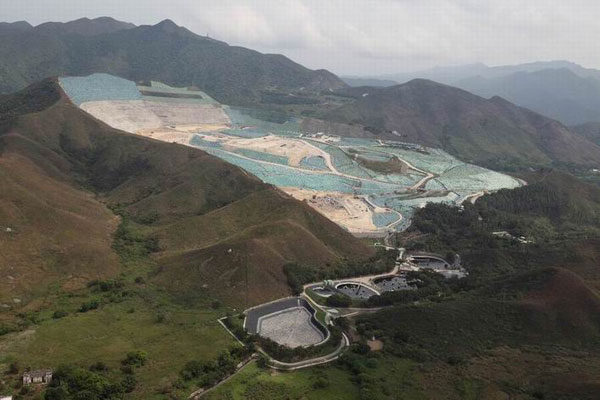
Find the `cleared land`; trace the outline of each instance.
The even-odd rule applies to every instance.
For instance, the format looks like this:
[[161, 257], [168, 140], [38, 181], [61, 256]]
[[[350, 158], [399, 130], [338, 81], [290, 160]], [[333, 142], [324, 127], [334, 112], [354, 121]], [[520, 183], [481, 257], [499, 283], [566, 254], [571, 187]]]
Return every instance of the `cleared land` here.
[[477, 199], [476, 194], [500, 189], [518, 187], [522, 183], [511, 177], [462, 162], [440, 150], [389, 141], [350, 138], [303, 131], [302, 119], [221, 105], [202, 92], [181, 88], [174, 88], [155, 82], [149, 87], [136, 87], [129, 82], [114, 77], [94, 75], [88, 78], [69, 78], [63, 86], [71, 93], [85, 111], [116, 128], [162, 141], [198, 147], [243, 169], [267, 183], [275, 185], [296, 199], [305, 200], [307, 204], [351, 233], [361, 236], [382, 236], [391, 230], [401, 231], [409, 226], [414, 211], [428, 202], [460, 204], [466, 199]]

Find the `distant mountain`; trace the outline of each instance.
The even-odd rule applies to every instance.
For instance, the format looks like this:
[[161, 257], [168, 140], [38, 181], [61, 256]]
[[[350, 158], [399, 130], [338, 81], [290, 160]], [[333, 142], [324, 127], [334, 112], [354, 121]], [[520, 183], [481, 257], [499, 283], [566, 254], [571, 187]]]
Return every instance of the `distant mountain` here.
[[546, 69], [533, 72], [518, 72], [505, 76], [493, 78], [485, 78], [480, 76], [464, 79], [457, 82], [456, 86], [483, 97], [501, 96], [514, 103], [558, 120], [565, 124], [570, 125], [600, 120], [600, 80], [590, 76], [582, 77], [567, 68], [559, 69]]
[[393, 86], [398, 84], [398, 82], [391, 80], [387, 80], [371, 78], [351, 77], [341, 77], [342, 80], [347, 84], [352, 87], [368, 86], [379, 87], [384, 87]]
[[112, 129], [72, 105], [54, 80], [46, 80], [15, 94], [0, 96], [0, 247], [0, 274], [11, 279], [0, 279], [0, 303], [12, 302], [13, 297], [19, 297], [24, 307], [39, 288], [55, 284], [59, 287], [77, 288], [94, 279], [105, 279], [118, 276], [126, 259], [144, 256], [144, 265], [156, 265], [151, 280], [176, 296], [210, 295], [230, 304], [257, 303], [290, 294], [283, 267], [287, 261], [311, 265], [334, 265], [343, 257], [361, 259], [373, 254], [373, 250], [304, 203], [295, 200], [238, 168], [194, 148], [151, 140]]
[[4, 22], [0, 22], [0, 33], [5, 32], [10, 32], [10, 31], [14, 32], [25, 31], [33, 28], [34, 27], [27, 22], [25, 21], [19, 21], [17, 22], [10, 23]]
[[[514, 164], [541, 165], [553, 162], [593, 165], [600, 165], [600, 147], [574, 133], [558, 122], [513, 104], [499, 97], [494, 97], [488, 100], [460, 89], [425, 80], [414, 80], [405, 84], [386, 88], [372, 88], [366, 87], [345, 89], [339, 92], [344, 96], [353, 97], [355, 101], [323, 114], [322, 118], [330, 121], [364, 127], [361, 135], [412, 142], [442, 148], [465, 160], [496, 167]], [[336, 131], [343, 134], [343, 128]]]
[[84, 19], [65, 24], [46, 24], [29, 30], [18, 32], [0, 31], [0, 92], [8, 92], [20, 89], [33, 82], [49, 76], [86, 75], [95, 72], [106, 72], [136, 81], [158, 80], [174, 86], [196, 86], [222, 102], [236, 104], [259, 102], [265, 93], [281, 92], [287, 95], [289, 92], [314, 93], [342, 88], [346, 86], [339, 78], [325, 70], [310, 70], [281, 55], [265, 54], [197, 35], [169, 20], [150, 26], [133, 27], [107, 19], [95, 20]]
[[427, 79], [464, 89], [480, 96], [488, 98], [500, 96], [520, 106], [525, 107], [569, 125], [600, 120], [600, 70], [585, 68], [575, 63], [559, 60], [560, 61], [536, 62], [524, 64], [490, 67], [480, 63], [476, 64], [433, 68], [425, 70], [381, 76], [381, 78], [390, 79], [403, 83], [415, 79]]
[[489, 78], [497, 78], [521, 72], [535, 72], [548, 69], [567, 69], [581, 77], [586, 78], [591, 77], [600, 79], [600, 70], [585, 68], [573, 62], [562, 60], [546, 61], [521, 64], [490, 67], [484, 64], [480, 63], [452, 66], [443, 66], [422, 70], [393, 74], [382, 75], [378, 78], [394, 80], [400, 83], [404, 83], [414, 79], [427, 79], [454, 86], [461, 80], [476, 77]]

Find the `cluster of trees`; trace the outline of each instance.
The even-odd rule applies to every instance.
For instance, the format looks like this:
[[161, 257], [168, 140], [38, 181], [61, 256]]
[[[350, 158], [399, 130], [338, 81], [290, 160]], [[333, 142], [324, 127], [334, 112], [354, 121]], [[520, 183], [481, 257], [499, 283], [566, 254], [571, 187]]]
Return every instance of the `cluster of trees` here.
[[352, 303], [352, 299], [348, 296], [344, 294], [340, 293], [335, 293], [327, 298], [326, 301], [326, 305], [330, 307], [340, 307], [344, 308], [349, 307]]
[[442, 275], [430, 270], [424, 270], [420, 271], [412, 271], [407, 274], [407, 281], [412, 285], [416, 286], [417, 290], [408, 290], [384, 292], [380, 295], [376, 295], [371, 297], [364, 302], [366, 307], [379, 307], [397, 304], [404, 304], [422, 300], [441, 301], [455, 293], [471, 288], [471, 282], [467, 279], [459, 279], [455, 278], [447, 279]]
[[185, 381], [197, 380], [199, 386], [204, 388], [212, 386], [216, 384], [229, 375], [235, 372], [237, 365], [244, 359], [253, 353], [254, 349], [249, 345], [244, 347], [234, 347], [226, 351], [221, 352], [215, 360], [205, 361], [196, 361], [198, 360], [189, 361], [180, 372], [181, 379]]
[[119, 372], [115, 373], [103, 362], [94, 363], [88, 369], [78, 366], [69, 364], [60, 366], [54, 371], [53, 378], [44, 395], [45, 400], [94, 400], [123, 399], [127, 393], [132, 392], [136, 386], [135, 369], [144, 365], [147, 357], [146, 353], [142, 351], [127, 352], [126, 358], [122, 360], [122, 366]]
[[350, 350], [343, 354], [339, 359], [338, 364], [349, 371], [352, 375], [352, 381], [359, 386], [359, 391], [360, 399], [369, 400], [374, 400], [379, 398], [379, 393], [378, 388], [380, 385], [372, 374], [379, 366], [378, 354], [370, 352], [370, 348], [364, 343], [353, 344]]
[[303, 285], [309, 283], [327, 279], [337, 279], [371, 274], [382, 273], [391, 270], [394, 266], [395, 259], [397, 255], [395, 251], [386, 251], [380, 248], [375, 255], [367, 260], [344, 260], [333, 266], [325, 266], [320, 268], [294, 263], [289, 263], [284, 266], [284, 272], [286, 276], [288, 284], [292, 289], [295, 294], [301, 294]]
[[287, 93], [268, 91], [263, 91], [261, 94], [261, 102], [268, 104], [291, 105], [309, 104], [312, 105], [320, 103], [320, 99], [305, 96], [293, 95]]
[[116, 214], [121, 216], [122, 220], [114, 235], [113, 248], [124, 261], [133, 261], [147, 256], [152, 253], [156, 252], [160, 250], [159, 242], [157, 238], [137, 231], [133, 226], [131, 221], [131, 217], [124, 212], [118, 207], [114, 207], [113, 210]]

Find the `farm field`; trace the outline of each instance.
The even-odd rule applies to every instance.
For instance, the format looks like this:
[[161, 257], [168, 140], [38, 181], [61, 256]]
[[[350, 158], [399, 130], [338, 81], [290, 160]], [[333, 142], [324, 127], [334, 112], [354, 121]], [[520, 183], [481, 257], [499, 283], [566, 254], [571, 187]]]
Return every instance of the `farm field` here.
[[328, 136], [318, 132], [303, 132], [301, 119], [276, 112], [241, 108], [220, 104], [201, 91], [185, 88], [173, 88], [154, 81], [145, 86], [136, 86], [132, 82], [105, 74], [96, 74], [82, 78], [61, 78], [61, 85], [74, 102], [87, 112], [115, 128], [163, 141], [197, 147], [241, 168], [309, 205], [350, 232], [360, 236], [382, 237], [390, 231], [401, 231], [409, 227], [414, 211], [430, 201], [458, 205], [477, 194], [520, 186], [521, 182], [512, 177], [463, 162], [439, 149], [427, 148], [399, 142]]

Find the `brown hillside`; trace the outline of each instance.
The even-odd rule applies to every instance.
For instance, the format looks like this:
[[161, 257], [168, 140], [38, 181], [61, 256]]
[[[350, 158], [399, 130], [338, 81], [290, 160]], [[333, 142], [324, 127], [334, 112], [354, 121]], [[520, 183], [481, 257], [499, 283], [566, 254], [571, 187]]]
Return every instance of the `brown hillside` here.
[[[371, 255], [372, 251], [350, 235], [303, 204], [293, 200], [235, 167], [194, 148], [154, 141], [117, 131], [92, 118], [71, 104], [53, 81], [45, 81], [18, 95], [0, 97], [0, 185], [2, 189], [0, 197], [0, 274], [11, 278], [0, 282], [1, 301], [6, 302], [17, 296], [23, 297], [23, 302], [54, 284], [70, 287], [95, 278], [116, 275], [121, 268], [110, 237], [118, 225], [118, 218], [106, 207], [118, 208], [146, 238], [157, 237], [160, 251], [153, 255], [158, 263], [155, 280], [174, 292], [210, 285], [216, 277], [227, 273], [230, 277], [225, 288], [214, 291], [226, 300], [239, 290], [239, 267], [229, 259], [229, 255], [246, 257], [253, 276], [261, 286], [250, 290], [252, 302], [275, 297], [289, 292], [281, 271], [284, 262], [323, 263], [345, 256], [358, 257]], [[32, 108], [28, 98], [36, 99], [40, 106]], [[198, 275], [199, 262], [208, 268]]]
[[600, 333], [600, 297], [589, 288], [581, 278], [572, 272], [564, 269], [556, 269], [542, 288], [528, 293], [521, 303], [530, 313], [530, 319], [539, 325], [540, 331], [555, 332], [560, 331], [565, 337], [571, 335], [597, 337]]

